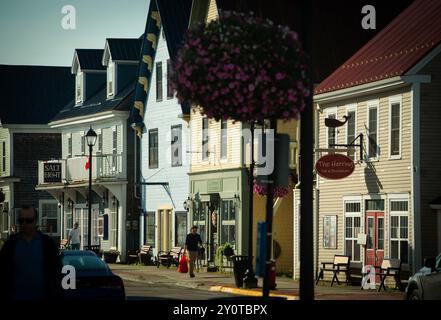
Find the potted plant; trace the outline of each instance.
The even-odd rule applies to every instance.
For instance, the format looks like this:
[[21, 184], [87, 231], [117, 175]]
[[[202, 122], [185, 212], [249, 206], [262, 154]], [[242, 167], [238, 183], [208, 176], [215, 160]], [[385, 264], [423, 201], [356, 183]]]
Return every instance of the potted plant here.
[[223, 255], [227, 257], [228, 258], [232, 256], [233, 254], [234, 256], [234, 250], [233, 246], [229, 243], [225, 243], [223, 247]]
[[117, 259], [120, 254], [121, 253], [117, 250], [115, 249], [111, 249], [107, 251], [104, 251], [103, 253], [103, 257], [105, 262], [108, 263], [116, 263]]

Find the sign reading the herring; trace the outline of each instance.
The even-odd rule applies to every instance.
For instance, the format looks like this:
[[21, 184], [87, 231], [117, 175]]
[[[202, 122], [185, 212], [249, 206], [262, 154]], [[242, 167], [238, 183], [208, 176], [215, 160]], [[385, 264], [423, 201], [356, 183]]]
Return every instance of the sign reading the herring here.
[[334, 180], [346, 178], [352, 174], [355, 168], [353, 160], [346, 156], [341, 154], [329, 154], [320, 158], [317, 162], [315, 166], [316, 171], [321, 177]]
[[44, 163], [44, 183], [54, 183], [58, 182], [61, 183], [61, 175], [62, 171], [61, 167], [61, 163]]

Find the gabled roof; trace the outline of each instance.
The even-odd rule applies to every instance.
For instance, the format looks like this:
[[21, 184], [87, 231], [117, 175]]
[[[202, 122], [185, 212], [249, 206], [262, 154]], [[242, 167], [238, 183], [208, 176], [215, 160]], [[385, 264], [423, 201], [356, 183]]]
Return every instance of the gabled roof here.
[[[136, 85], [133, 106], [131, 110], [130, 119], [133, 127], [136, 131], [138, 136], [142, 136], [142, 130], [144, 126], [145, 104], [149, 93], [153, 67], [153, 61], [155, 58], [157, 46], [157, 39], [159, 39], [161, 24], [165, 34], [166, 41], [171, 61], [175, 59], [179, 47], [182, 43], [183, 38], [189, 24], [192, 0], [182, 0], [178, 1], [166, 0], [151, 0], [150, 2], [146, 25], [143, 40], [141, 57], [139, 61], [138, 76], [138, 81]], [[184, 114], [188, 114], [190, 109], [188, 104], [184, 103], [180, 105]]]
[[185, 34], [189, 26], [190, 14], [191, 14], [192, 0], [182, 0], [178, 1], [172, 0], [157, 0], [158, 8], [160, 13], [162, 25], [166, 36], [166, 40], [169, 53], [171, 59], [174, 60], [181, 45]]
[[[141, 50], [142, 38], [125, 39], [110, 38], [106, 39], [106, 43], [104, 55], [108, 55], [109, 53], [113, 61], [139, 61]], [[104, 56], [102, 60], [103, 64], [107, 64], [108, 58], [106, 60]]]
[[72, 65], [72, 73], [76, 73], [77, 67], [78, 67], [77, 62], [82, 71], [89, 70], [104, 70], [107, 68], [102, 64], [102, 60], [104, 49], [75, 49], [74, 59]]
[[[167, 45], [171, 61], [174, 61], [179, 50], [183, 42], [184, 36], [189, 26], [192, 4], [193, 0], [182, 0], [178, 1], [170, 0], [157, 0], [158, 6], [165, 35]], [[186, 102], [181, 103], [181, 108], [184, 114], [189, 114], [190, 110], [190, 105]]]
[[403, 75], [431, 51], [439, 45], [441, 41], [441, 0], [415, 0], [412, 4], [349, 59], [320, 84], [315, 90], [315, 95], [351, 87]]
[[0, 94], [1, 98], [0, 107], [0, 120], [2, 124], [46, 124], [59, 112], [61, 108], [72, 100], [72, 92], [74, 92], [74, 86], [75, 80], [70, 71], [70, 67], [32, 66], [0, 65]]
[[52, 118], [50, 122], [52, 122], [83, 116], [91, 115], [107, 111], [115, 110], [122, 111], [129, 111], [132, 105], [132, 97], [135, 86], [135, 81], [133, 81], [122, 90], [112, 99], [107, 99], [107, 94], [106, 85], [99, 89], [96, 94], [91, 97], [80, 106], [75, 105], [75, 101], [72, 101], [61, 110], [56, 116]]

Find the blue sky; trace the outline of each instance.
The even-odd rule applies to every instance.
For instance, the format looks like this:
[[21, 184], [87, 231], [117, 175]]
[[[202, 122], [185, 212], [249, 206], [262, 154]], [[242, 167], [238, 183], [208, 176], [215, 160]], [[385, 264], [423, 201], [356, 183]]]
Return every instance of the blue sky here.
[[[0, 5], [0, 64], [70, 66], [73, 58], [73, 52], [75, 48], [104, 48], [105, 38], [132, 38], [139, 37], [144, 31], [150, 0], [1, 0]], [[64, 16], [61, 9], [68, 4], [74, 7], [76, 12], [76, 30], [64, 30], [61, 23]]]

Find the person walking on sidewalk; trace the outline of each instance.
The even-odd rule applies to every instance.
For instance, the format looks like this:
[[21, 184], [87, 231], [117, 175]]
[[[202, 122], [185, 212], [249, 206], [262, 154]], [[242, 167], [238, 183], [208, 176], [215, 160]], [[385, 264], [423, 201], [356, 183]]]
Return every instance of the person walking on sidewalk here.
[[198, 254], [199, 245], [202, 245], [202, 240], [200, 236], [197, 232], [198, 228], [197, 226], [193, 226], [190, 233], [186, 236], [185, 249], [187, 253], [187, 258], [188, 256], [190, 266], [189, 271], [190, 277], [195, 277], [194, 272], [194, 270]]
[[77, 221], [74, 225], [74, 228], [70, 231], [68, 239], [68, 244], [71, 244], [71, 249], [74, 250], [79, 250], [80, 248], [81, 239], [80, 236], [79, 224]]

